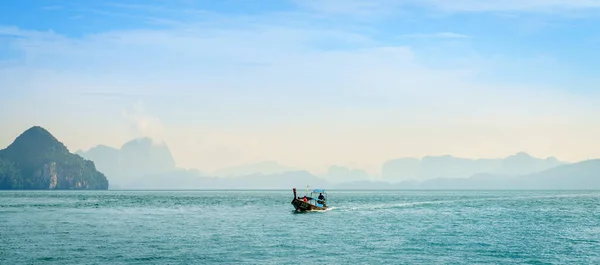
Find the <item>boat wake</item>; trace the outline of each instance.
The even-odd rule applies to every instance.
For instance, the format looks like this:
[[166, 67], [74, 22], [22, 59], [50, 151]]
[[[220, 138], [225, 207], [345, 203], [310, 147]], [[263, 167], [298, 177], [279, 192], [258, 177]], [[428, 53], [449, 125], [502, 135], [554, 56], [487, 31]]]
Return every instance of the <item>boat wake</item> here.
[[345, 212], [348, 211], [373, 210], [389, 209], [400, 208], [415, 207], [424, 205], [437, 204], [467, 203], [472, 202], [495, 201], [503, 201], [526, 200], [553, 199], [563, 198], [568, 197], [578, 197], [599, 196], [596, 194], [557, 194], [555, 195], [548, 195], [528, 196], [508, 197], [504, 196], [502, 197], [480, 198], [461, 199], [449, 200], [418, 201], [416, 202], [387, 203], [372, 205], [344, 206], [337, 207], [338, 209]]
[[329, 208], [322, 210], [312, 210], [312, 212], [322, 212], [320, 213], [328, 212], [336, 208], [334, 207], [329, 207]]
[[304, 211], [300, 211], [292, 210], [292, 213], [302, 214], [315, 213], [323, 213], [331, 211], [338, 207], [329, 207], [329, 208], [322, 210], [316, 210]]

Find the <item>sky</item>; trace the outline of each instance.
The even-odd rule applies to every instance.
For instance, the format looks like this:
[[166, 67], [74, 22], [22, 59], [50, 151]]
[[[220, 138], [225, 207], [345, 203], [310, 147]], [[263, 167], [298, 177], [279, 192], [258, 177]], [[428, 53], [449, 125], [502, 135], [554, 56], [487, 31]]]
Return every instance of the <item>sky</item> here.
[[600, 91], [596, 65], [600, 58], [600, 0], [301, 0], [222, 1], [167, 0], [82, 1], [52, 0], [3, 0], [0, 5], [0, 146], [6, 146], [25, 129], [38, 124], [49, 130], [73, 152], [100, 144], [117, 147], [136, 137], [150, 137], [169, 146], [179, 167], [209, 170], [267, 160], [319, 172], [331, 165], [341, 165], [378, 172], [382, 163], [392, 158], [447, 154], [472, 158], [500, 158], [522, 151], [537, 157], [553, 157], [574, 162], [600, 156]]

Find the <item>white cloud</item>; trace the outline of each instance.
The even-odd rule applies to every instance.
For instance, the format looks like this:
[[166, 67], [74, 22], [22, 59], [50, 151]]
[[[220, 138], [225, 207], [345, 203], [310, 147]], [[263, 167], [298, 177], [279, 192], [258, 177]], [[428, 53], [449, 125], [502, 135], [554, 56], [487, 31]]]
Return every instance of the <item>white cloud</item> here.
[[165, 138], [165, 131], [163, 126], [157, 118], [150, 115], [147, 112], [142, 101], [138, 101], [133, 105], [132, 109], [125, 109], [122, 114], [125, 119], [130, 123], [131, 133], [132, 138], [148, 137], [157, 142], [164, 142]]
[[432, 0], [418, 0], [423, 4], [430, 5], [443, 10], [454, 11], [472, 12], [487, 11], [568, 11], [580, 9], [600, 8], [600, 0], [458, 0], [454, 1]]
[[547, 12], [560, 13], [566, 11], [573, 11], [600, 8], [600, 0], [454, 0], [450, 1], [446, 0], [374, 0], [370, 1], [366, 0], [327, 0], [323, 1], [309, 0], [303, 1], [296, 1], [300, 6], [321, 12], [332, 14], [357, 15], [368, 15], [374, 18], [377, 14], [382, 15], [409, 15], [401, 12], [408, 8], [419, 7], [423, 7], [435, 10], [453, 12], [510, 12], [514, 11], [523, 12]]
[[[12, 86], [24, 92], [24, 97], [10, 104], [12, 112], [22, 113], [22, 119], [35, 124], [53, 115], [66, 128], [78, 128], [77, 134], [86, 135], [82, 121], [102, 120], [102, 124], [122, 124], [116, 118], [121, 110], [133, 103], [130, 96], [144, 99], [144, 105], [138, 105], [124, 114], [135, 126], [134, 135], [163, 139], [169, 144], [179, 165], [211, 170], [221, 167], [264, 160], [276, 160], [283, 164], [311, 168], [354, 161], [373, 171], [386, 159], [401, 156], [417, 156], [449, 153], [466, 156], [501, 156], [523, 150], [544, 156], [555, 155], [565, 159], [587, 156], [600, 148], [594, 138], [599, 126], [590, 115], [597, 113], [599, 104], [592, 98], [578, 97], [554, 88], [488, 84], [477, 79], [485, 60], [462, 67], [434, 68], [424, 65], [411, 46], [383, 46], [374, 40], [350, 30], [283, 25], [276, 26], [255, 21], [238, 28], [222, 27], [218, 24], [190, 24], [167, 29], [110, 31], [72, 39], [53, 32], [26, 31], [18, 28], [0, 28], [0, 34], [12, 36], [11, 44], [26, 55], [26, 60], [0, 68], [0, 87]], [[103, 137], [99, 132], [92, 137], [66, 138], [71, 147], [87, 148], [95, 142], [118, 146], [132, 133], [119, 131]], [[44, 105], [44, 115], [24, 104]], [[438, 33], [436, 37], [457, 37], [455, 33]], [[448, 57], [440, 56], [435, 59], [441, 64]]]
[[325, 0], [321, 1], [317, 0], [294, 0], [294, 3], [302, 7], [321, 12], [333, 14], [348, 15], [368, 15], [386, 13], [392, 11], [389, 9], [403, 3], [391, 0], [376, 0], [372, 1], [368, 0]]
[[470, 36], [462, 34], [451, 32], [439, 32], [435, 33], [419, 33], [402, 35], [401, 37], [414, 38], [460, 38], [458, 39], [465, 38], [470, 38]]

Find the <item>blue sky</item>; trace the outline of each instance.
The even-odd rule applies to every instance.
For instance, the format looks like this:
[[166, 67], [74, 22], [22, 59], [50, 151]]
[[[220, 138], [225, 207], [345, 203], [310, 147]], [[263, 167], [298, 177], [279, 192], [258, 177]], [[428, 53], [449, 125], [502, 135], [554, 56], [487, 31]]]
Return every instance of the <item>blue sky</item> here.
[[73, 151], [103, 144], [118, 146], [132, 137], [149, 136], [168, 142], [181, 166], [208, 169], [266, 160], [317, 170], [332, 164], [350, 165], [376, 172], [383, 161], [396, 157], [450, 154], [469, 157], [500, 157], [523, 151], [539, 156], [555, 156], [569, 161], [596, 157], [600, 146], [595, 139], [600, 127], [597, 117], [600, 103], [595, 63], [599, 61], [600, 27], [600, 0], [531, 0], [480, 1], [472, 0], [378, 0], [200, 1], [186, 0], [162, 1], [5, 1], [0, 4], [0, 121], [8, 126], [0, 134], [0, 144], [5, 145], [31, 124], [46, 126]]

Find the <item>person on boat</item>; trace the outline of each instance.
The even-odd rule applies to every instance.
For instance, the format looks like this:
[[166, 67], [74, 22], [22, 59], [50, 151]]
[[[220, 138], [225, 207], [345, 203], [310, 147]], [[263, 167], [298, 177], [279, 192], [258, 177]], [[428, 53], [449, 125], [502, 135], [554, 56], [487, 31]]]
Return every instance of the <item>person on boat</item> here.
[[306, 196], [304, 196], [303, 199], [304, 202], [308, 202], [308, 200]]
[[322, 204], [324, 207], [325, 205], [325, 198], [321, 192], [320, 195], [319, 195], [317, 203]]

